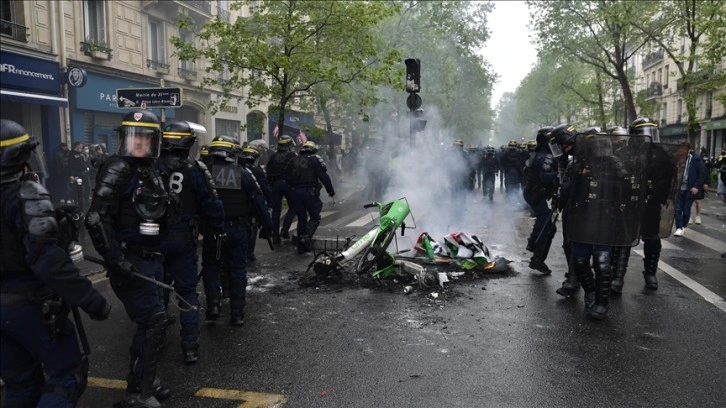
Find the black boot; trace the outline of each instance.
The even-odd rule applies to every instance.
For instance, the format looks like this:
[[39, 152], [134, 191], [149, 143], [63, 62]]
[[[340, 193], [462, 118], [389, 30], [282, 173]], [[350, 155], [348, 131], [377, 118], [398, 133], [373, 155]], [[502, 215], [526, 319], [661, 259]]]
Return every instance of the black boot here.
[[221, 299], [208, 299], [207, 302], [206, 320], [211, 321], [215, 321], [220, 317], [221, 313]]
[[589, 317], [598, 320], [604, 319], [608, 310], [610, 287], [611, 270], [612, 270], [609, 251], [597, 251], [593, 253], [593, 268], [596, 274], [595, 285], [595, 304], [587, 313]]
[[643, 274], [646, 288], [652, 290], [658, 290], [658, 282], [656, 276], [661, 249], [661, 242], [659, 238], [644, 240], [644, 270]]
[[185, 364], [194, 364], [198, 362], [199, 358], [199, 342], [189, 342], [183, 341], [181, 344], [182, 352]]
[[627, 268], [631, 251], [631, 247], [613, 247], [611, 259], [612, 271], [612, 280], [610, 286], [610, 291], [615, 294], [621, 294], [624, 283], [624, 276], [627, 270]]
[[[130, 407], [156, 408], [161, 406], [159, 400], [167, 399], [170, 395], [170, 390], [162, 386], [159, 379], [156, 375], [157, 365], [165, 331], [165, 312], [159, 312], [150, 318], [147, 329], [142, 354], [132, 351], [132, 362], [127, 384], [126, 396], [117, 406]], [[143, 364], [143, 372], [138, 375], [137, 370], [138, 364]]]
[[231, 313], [230, 320], [230, 324], [233, 326], [240, 326], [244, 325], [244, 311], [242, 310], [236, 310], [238, 311], [233, 310]]
[[570, 297], [574, 296], [577, 291], [579, 284], [577, 276], [572, 268], [568, 266], [568, 271], [565, 276], [565, 281], [563, 282], [561, 287], [556, 290], [556, 293], [564, 297]]
[[575, 257], [573, 261], [575, 273], [585, 293], [584, 296], [585, 307], [587, 311], [594, 305], [595, 299], [595, 283], [589, 262], [589, 258], [581, 257]]
[[533, 255], [529, 263], [529, 267], [538, 271], [545, 275], [550, 275], [552, 272], [550, 268], [546, 265], [544, 261], [547, 257], [550, 249], [555, 230], [551, 228], [549, 228], [541, 234], [540, 239], [535, 246], [533, 251]]

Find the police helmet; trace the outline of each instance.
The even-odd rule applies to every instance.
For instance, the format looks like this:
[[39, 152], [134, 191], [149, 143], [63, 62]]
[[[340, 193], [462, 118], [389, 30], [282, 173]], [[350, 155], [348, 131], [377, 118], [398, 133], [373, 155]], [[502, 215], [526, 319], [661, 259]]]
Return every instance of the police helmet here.
[[527, 146], [527, 150], [532, 151], [534, 151], [538, 145], [537, 141], [535, 140], [530, 140], [532, 141], [528, 141], [526, 145]]
[[316, 144], [312, 141], [306, 141], [302, 146], [300, 150], [300, 154], [313, 154], [317, 153], [318, 149]]
[[260, 157], [259, 151], [253, 147], [249, 146], [246, 146], [241, 150], [240, 157], [246, 165], [253, 165], [256, 160]]
[[286, 135], [283, 135], [278, 138], [277, 143], [277, 149], [283, 151], [284, 151], [288, 150], [294, 146], [294, 144], [293, 140], [290, 136]]
[[627, 129], [623, 127], [619, 126], [613, 126], [607, 129], [607, 133], [611, 135], [624, 136], [629, 134]]
[[241, 146], [237, 140], [229, 136], [218, 136], [213, 139], [211, 144], [208, 149], [209, 155], [218, 156], [228, 159], [234, 160], [238, 155], [241, 151]]
[[209, 156], [209, 146], [205, 145], [202, 145], [200, 149], [200, 156], [204, 157], [205, 156]]
[[553, 141], [558, 144], [561, 145], [573, 144], [575, 140], [575, 133], [576, 135], [575, 127], [570, 125], [569, 123], [564, 123], [559, 125], [552, 130], [550, 141], [551, 142]]
[[548, 143], [550, 139], [550, 135], [554, 128], [553, 126], [546, 126], [539, 129], [536, 136], [536, 143], [539, 144], [544, 144]]
[[515, 149], [519, 147], [519, 143], [515, 140], [510, 140], [512, 141], [509, 141], [508, 145], [507, 145], [509, 149]]
[[629, 129], [630, 134], [637, 135], [641, 135], [650, 136], [653, 142], [660, 142], [658, 127], [656, 121], [651, 119], [647, 117], [640, 117], [633, 121], [630, 126]]
[[187, 151], [192, 148], [200, 136], [204, 136], [206, 133], [206, 129], [202, 126], [193, 122], [183, 121], [178, 121], [166, 125], [162, 134], [162, 149], [173, 150], [177, 149]]
[[123, 117], [122, 123], [120, 128], [118, 128], [120, 142], [116, 155], [125, 157], [154, 159], [159, 157], [161, 142], [161, 134], [160, 123], [157, 117], [154, 113], [147, 110], [140, 110], [130, 112]]
[[458, 139], [453, 142], [453, 145], [459, 147], [463, 149], [464, 145], [463, 141], [459, 139]]
[[10, 120], [0, 119], [0, 176], [2, 183], [16, 181], [22, 176], [24, 167], [31, 157], [39, 143], [34, 137], [30, 137], [25, 128], [16, 122]]
[[490, 146], [486, 148], [486, 154], [489, 155], [495, 155], [496, 151], [497, 150], [493, 147]]
[[586, 129], [581, 133], [583, 133], [587, 135], [601, 134], [605, 134], [600, 127], [596, 126], [594, 126]]

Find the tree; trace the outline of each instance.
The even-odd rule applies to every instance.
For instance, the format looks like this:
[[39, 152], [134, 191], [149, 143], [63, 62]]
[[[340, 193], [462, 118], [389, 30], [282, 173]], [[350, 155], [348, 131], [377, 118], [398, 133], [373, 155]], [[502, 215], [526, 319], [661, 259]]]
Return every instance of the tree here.
[[620, 85], [629, 121], [636, 117], [635, 104], [627, 73], [627, 62], [648, 40], [629, 22], [632, 16], [645, 20], [650, 19], [657, 12], [660, 2], [646, 2], [619, 0], [597, 1], [576, 1], [570, 0], [553, 2], [529, 1], [527, 3], [531, 11], [531, 19], [535, 27], [539, 52], [562, 54], [594, 67], [599, 72], [617, 81]]
[[[640, 31], [656, 48], [661, 50], [674, 61], [680, 77], [678, 87], [686, 103], [688, 119], [688, 140], [693, 146], [699, 134], [696, 100], [699, 95], [724, 87], [726, 83], [726, 74], [717, 68], [724, 60], [726, 53], [726, 3], [720, 0], [670, 0], [659, 4], [660, 13], [656, 19], [650, 20], [631, 18], [630, 23]], [[687, 49], [681, 47], [681, 38], [687, 41]]]
[[497, 115], [495, 125], [495, 129], [494, 144], [506, 145], [509, 140], [518, 140], [526, 135], [532, 135], [535, 127], [522, 125], [518, 117], [519, 108], [514, 93], [510, 92], [504, 92], [498, 102], [497, 109]]
[[[286, 105], [297, 99], [310, 97], [312, 88], [321, 84], [336, 84], [347, 81], [356, 76], [375, 78], [376, 74], [366, 74], [367, 70], [377, 70], [370, 62], [386, 60], [376, 48], [369, 46], [372, 40], [370, 29], [383, 19], [393, 14], [396, 7], [383, 2], [272, 0], [254, 1], [236, 1], [231, 8], [238, 11], [245, 5], [255, 10], [249, 18], [237, 18], [232, 24], [217, 18], [197, 28], [190, 18], [178, 20], [179, 27], [197, 32], [199, 44], [185, 42], [177, 37], [171, 39], [181, 60], [194, 60], [203, 59], [208, 61], [203, 85], [217, 85], [227, 89], [246, 89], [248, 93], [247, 106], [253, 107], [265, 100], [277, 100], [277, 123], [283, 127]], [[217, 104], [225, 104], [227, 93]], [[224, 80], [220, 76], [229, 73]]]

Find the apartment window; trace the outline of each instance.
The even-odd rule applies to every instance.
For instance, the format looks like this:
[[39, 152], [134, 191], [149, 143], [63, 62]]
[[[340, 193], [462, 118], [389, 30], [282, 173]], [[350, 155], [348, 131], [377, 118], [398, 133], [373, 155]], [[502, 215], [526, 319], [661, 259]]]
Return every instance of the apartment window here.
[[667, 112], [667, 107], [668, 107], [667, 103], [663, 103], [663, 107], [662, 112], [663, 112], [662, 116], [662, 120], [664, 124], [667, 120], [668, 110]]
[[148, 58], [152, 61], [158, 63], [166, 63], [166, 39], [164, 27], [164, 23], [160, 21], [152, 19], [149, 19], [149, 34], [148, 38], [149, 44], [149, 53]]
[[24, 26], [23, 7], [22, 2], [16, 1], [2, 1], [0, 4], [0, 34], [11, 37], [14, 39], [21, 41], [27, 41], [27, 27]]
[[84, 20], [86, 40], [105, 44], [107, 40], [106, 13], [106, 4], [105, 0], [84, 0]]
[[[194, 61], [180, 60], [180, 68], [187, 73], [192, 73], [196, 74], [196, 67]], [[185, 42], [190, 43], [194, 43], [195, 39], [193, 33], [188, 31], [184, 31], [180, 32], [181, 39]]]
[[683, 103], [682, 99], [679, 99], [677, 102], [677, 115], [676, 119], [677, 123], [680, 123], [682, 114]]
[[662, 78], [662, 69], [658, 69], [657, 82], [662, 84], [663, 83]]
[[667, 64], [664, 69], [665, 74], [664, 78], [663, 87], [666, 88], [668, 87], [669, 77], [669, 67]]
[[218, 2], [217, 13], [220, 20], [224, 22], [230, 22], [230, 11], [229, 1], [227, 0], [218, 0]]

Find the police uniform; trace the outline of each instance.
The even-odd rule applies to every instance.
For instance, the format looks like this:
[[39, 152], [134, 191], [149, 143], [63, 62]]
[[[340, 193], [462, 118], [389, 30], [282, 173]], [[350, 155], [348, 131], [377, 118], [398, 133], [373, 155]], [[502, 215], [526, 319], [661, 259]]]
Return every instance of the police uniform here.
[[[209, 171], [202, 162], [190, 159], [188, 155], [198, 136], [207, 133], [203, 126], [190, 122], [174, 122], [164, 128], [162, 139], [162, 151], [156, 166], [169, 177], [169, 189], [178, 195], [181, 205], [180, 222], [169, 227], [168, 233], [161, 247], [164, 260], [165, 281], [172, 282], [177, 293], [187, 303], [195, 306], [199, 305], [197, 292], [198, 274], [197, 238], [201, 217], [207, 229], [215, 235], [223, 233], [224, 212]], [[199, 335], [199, 311], [186, 307], [180, 307], [181, 345], [185, 363], [190, 364], [198, 361]]]
[[[285, 238], [289, 238], [289, 229], [295, 216], [293, 208], [293, 195], [287, 182], [285, 179], [288, 165], [291, 159], [295, 157], [295, 153], [289, 150], [292, 146], [292, 139], [288, 136], [281, 136], [278, 142], [278, 150], [270, 156], [266, 166], [267, 174], [271, 189], [272, 219], [273, 224], [272, 237], [275, 243], [280, 243], [280, 237]], [[280, 229], [280, 221], [283, 197], [287, 200], [288, 208], [283, 220], [282, 229]]]
[[[258, 161], [260, 154], [255, 148], [248, 146], [242, 149], [241, 158], [243, 165], [251, 171], [257, 182], [263, 195], [268, 208], [272, 207], [271, 188], [265, 170], [260, 166]], [[254, 254], [257, 238], [257, 234], [260, 229], [261, 225], [256, 216], [253, 216], [249, 225], [248, 258], [248, 263], [253, 261], [257, 258]], [[271, 238], [268, 230], [263, 232], [262, 236], [266, 238]]]
[[95, 290], [70, 259], [61, 236], [50, 195], [44, 187], [36, 182], [20, 180], [26, 162], [38, 143], [17, 123], [7, 120], [0, 120], [0, 140], [2, 204], [1, 233], [3, 253], [0, 272], [0, 343], [0, 373], [4, 383], [4, 406], [74, 406], [85, 388], [88, 375], [88, 357], [81, 354], [75, 325], [68, 319], [69, 306], [83, 308], [92, 318], [102, 320], [108, 316], [110, 308], [104, 297]]
[[327, 173], [324, 161], [316, 153], [318, 148], [312, 141], [308, 141], [303, 144], [299, 155], [294, 157], [289, 164], [286, 178], [294, 194], [293, 206], [298, 220], [297, 232], [298, 236], [298, 252], [303, 253], [311, 250], [312, 238], [321, 221], [322, 202], [319, 197], [322, 184], [331, 198], [335, 193], [330, 178]]
[[499, 170], [499, 166], [494, 147], [486, 147], [485, 154], [481, 162], [482, 184], [483, 195], [492, 201], [495, 187], [496, 174]]
[[221, 291], [221, 278], [224, 268], [229, 274], [230, 316], [230, 324], [239, 326], [244, 324], [244, 314], [247, 280], [246, 263], [247, 265], [248, 225], [252, 215], [259, 217], [265, 228], [272, 229], [272, 222], [269, 216], [262, 192], [253, 175], [249, 170], [237, 163], [237, 156], [241, 148], [235, 140], [226, 136], [219, 136], [214, 139], [210, 147], [211, 164], [209, 168], [223, 206], [225, 215], [224, 231], [226, 238], [222, 241], [203, 240], [203, 271], [205, 291], [208, 305], [207, 320], [215, 320], [220, 316]]
[[[535, 269], [545, 274], [550, 274], [551, 271], [545, 263], [553, 239], [557, 230], [555, 222], [551, 218], [555, 209], [548, 205], [547, 200], [551, 198], [556, 194], [558, 186], [558, 167], [547, 143], [542, 142], [538, 144], [534, 151], [534, 155], [525, 167], [526, 181], [523, 193], [523, 197], [533, 210], [536, 220], [526, 248], [534, 253], [530, 261], [530, 268]], [[542, 128], [538, 133], [551, 133], [551, 128]]]
[[126, 394], [119, 406], [159, 406], [157, 399], [166, 399], [170, 393], [168, 389], [161, 386], [156, 375], [156, 371], [166, 323], [166, 316], [159, 286], [135, 276], [136, 273], [159, 281], [163, 280], [163, 257], [160, 251], [162, 239], [161, 224], [175, 223], [172, 203], [179, 200], [168, 189], [168, 183], [154, 166], [154, 161], [159, 155], [161, 134], [158, 118], [150, 111], [133, 111], [125, 116], [119, 129], [120, 142], [118, 151], [100, 166], [92, 201], [85, 222], [86, 228], [97, 252], [104, 258], [112, 288], [123, 304], [129, 317], [138, 326], [131, 341], [129, 371]]

